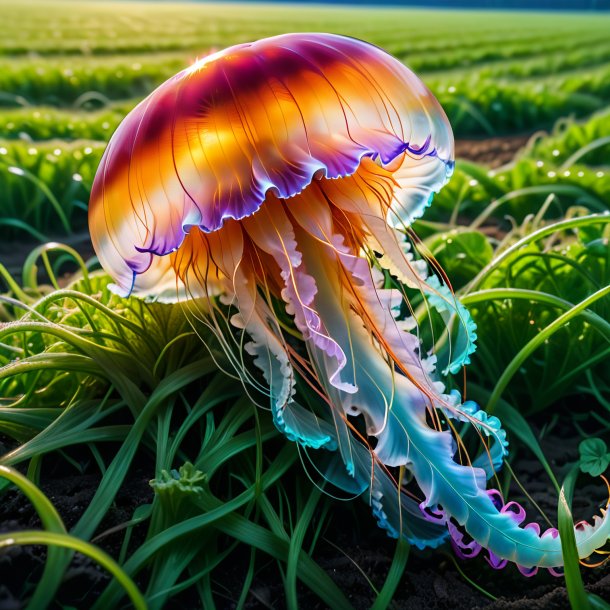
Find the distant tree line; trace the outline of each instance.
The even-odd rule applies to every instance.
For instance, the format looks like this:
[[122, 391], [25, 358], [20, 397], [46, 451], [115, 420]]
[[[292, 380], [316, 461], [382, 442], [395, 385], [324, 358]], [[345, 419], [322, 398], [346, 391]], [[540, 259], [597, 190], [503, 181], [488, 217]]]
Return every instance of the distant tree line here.
[[[596, 11], [610, 11], [610, 0], [376, 0], [331, 0], [330, 4], [341, 4], [377, 6], [411, 6], [424, 7], [461, 8], [496, 9], [496, 10], [509, 9], [552, 10], [559, 11], [563, 10]], [[321, 0], [308, 0], [313, 3], [322, 3]], [[301, 2], [309, 2], [306, 0], [297, 0]], [[281, 2], [286, 0], [275, 0]]]
[[388, 4], [397, 4], [424, 6], [435, 6], [449, 8], [478, 8], [501, 9], [513, 9], [554, 10], [583, 10], [587, 11], [604, 10], [610, 10], [610, 0], [420, 0], [405, 0], [389, 0]]

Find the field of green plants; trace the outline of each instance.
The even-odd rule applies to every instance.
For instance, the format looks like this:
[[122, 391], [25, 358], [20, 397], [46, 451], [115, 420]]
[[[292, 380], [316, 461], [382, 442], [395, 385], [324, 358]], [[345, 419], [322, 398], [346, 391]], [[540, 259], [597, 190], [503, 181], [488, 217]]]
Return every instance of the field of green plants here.
[[[335, 8], [319, 6], [20, 1], [0, 0], [0, 347], [0, 607], [57, 608], [146, 608], [531, 608], [533, 602], [577, 609], [610, 608], [610, 572], [601, 555], [596, 569], [579, 566], [571, 529], [572, 519], [589, 518], [608, 500], [604, 474], [610, 459], [610, 15]], [[224, 374], [222, 356], [206, 348], [180, 307], [111, 295], [88, 242], [87, 209], [90, 188], [106, 142], [126, 113], [150, 91], [196, 58], [229, 45], [288, 31], [330, 31], [371, 41], [400, 58], [424, 80], [445, 108], [458, 141], [532, 136], [511, 163], [493, 168], [470, 158], [458, 159], [454, 176], [414, 228], [425, 251], [434, 254], [477, 323], [478, 347], [467, 370], [467, 396], [500, 418], [509, 435], [511, 455], [497, 483], [541, 522], [559, 523], [566, 567], [563, 580], [540, 574], [527, 581], [512, 567], [496, 573], [481, 558], [459, 563], [448, 546], [421, 553], [378, 532], [364, 502], [334, 497], [294, 444], [277, 433], [269, 413], [254, 406], [239, 384]]]

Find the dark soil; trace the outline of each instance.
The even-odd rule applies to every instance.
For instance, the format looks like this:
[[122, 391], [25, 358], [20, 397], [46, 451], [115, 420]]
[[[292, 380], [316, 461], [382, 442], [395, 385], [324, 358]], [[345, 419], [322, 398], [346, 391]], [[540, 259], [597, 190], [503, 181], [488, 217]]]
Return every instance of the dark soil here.
[[485, 165], [492, 168], [496, 168], [506, 164], [513, 160], [518, 151], [526, 145], [531, 136], [531, 134], [522, 135], [499, 137], [471, 140], [457, 140], [455, 143], [456, 158], [463, 159]]
[[[449, 547], [445, 553], [412, 551], [403, 580], [395, 596], [394, 608], [404, 610], [440, 609], [471, 610], [509, 610], [568, 609], [569, 605], [563, 581], [551, 576], [544, 570], [534, 577], [525, 579], [512, 565], [501, 571], [493, 571], [481, 556], [468, 561], [458, 561], [463, 572], [481, 587], [499, 599], [492, 601], [474, 588], [456, 570]], [[394, 553], [394, 542], [375, 526], [368, 507], [357, 501], [350, 504], [337, 503], [329, 524], [318, 545], [314, 558], [329, 573], [357, 610], [369, 608], [372, 602], [371, 589], [362, 573], [378, 588], [382, 586]], [[44, 470], [41, 487], [59, 511], [68, 528], [74, 525], [89, 503], [99, 483], [99, 475], [69, 473], [65, 461], [53, 466], [50, 456]], [[152, 501], [152, 492], [148, 482], [153, 476], [154, 465], [142, 463], [135, 466], [99, 528], [95, 542], [114, 556], [118, 556], [123, 536], [122, 532], [107, 534], [107, 530], [129, 520], [137, 506]], [[15, 547], [0, 553], [0, 610], [22, 608], [19, 600], [24, 594], [26, 583], [35, 583], [41, 575], [46, 553], [42, 547]], [[108, 582], [107, 574], [82, 555], [76, 555], [57, 597], [62, 605], [82, 609], [89, 608]], [[523, 451], [512, 465], [521, 483], [551, 520], [556, 523], [556, 495], [540, 464]], [[283, 608], [283, 584], [274, 561], [256, 573], [246, 608]], [[3, 495], [0, 507], [0, 532], [41, 527], [40, 523], [30, 503], [20, 493], [9, 491]], [[543, 441], [543, 450], [558, 474], [577, 458], [577, 442], [570, 430], [558, 426]], [[591, 518], [605, 501], [598, 480], [588, 486], [584, 479], [578, 488], [574, 505], [574, 519]], [[231, 592], [241, 591], [250, 550], [243, 546], [219, 586], [228, 591], [226, 602], [219, 601], [218, 608], [233, 608]], [[587, 589], [610, 600], [610, 566], [583, 571]], [[186, 592], [165, 605], [168, 610], [199, 607], [193, 593]], [[301, 607], [314, 610], [326, 607], [304, 587], [300, 591]], [[517, 487], [513, 486], [510, 496], [526, 505], [529, 519], [544, 523]], [[146, 526], [138, 526], [133, 533], [132, 550], [143, 542]]]
[[[13, 277], [20, 281], [24, 263], [33, 249], [40, 245], [39, 242], [24, 238], [21, 240], [12, 240], [0, 239], [0, 264], [4, 265]], [[85, 262], [95, 254], [91, 242], [88, 231], [70, 236], [63, 235], [51, 236], [51, 241], [55, 241], [72, 247], [81, 255]], [[47, 281], [44, 275], [44, 268], [39, 258], [37, 262], [39, 273], [39, 280]], [[68, 264], [61, 270], [67, 273], [75, 270], [75, 265]]]

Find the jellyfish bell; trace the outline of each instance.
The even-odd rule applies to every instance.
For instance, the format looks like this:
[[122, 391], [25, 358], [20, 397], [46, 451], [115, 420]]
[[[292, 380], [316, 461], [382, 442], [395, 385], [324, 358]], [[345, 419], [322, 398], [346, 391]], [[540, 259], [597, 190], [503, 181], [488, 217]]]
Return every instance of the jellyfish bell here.
[[[205, 301], [200, 311], [246, 383], [261, 384], [251, 368], [260, 372], [277, 427], [291, 440], [336, 457], [326, 466], [326, 476], [347, 489], [366, 494], [380, 525], [392, 536], [402, 536], [418, 546], [436, 546], [449, 536], [462, 556], [474, 556], [484, 547], [496, 568], [511, 560], [531, 574], [537, 566], [552, 568], [562, 565], [561, 545], [553, 529], [541, 534], [531, 525], [520, 527], [524, 515], [486, 489], [486, 482], [501, 465], [508, 448], [500, 422], [445, 388], [443, 376], [466, 365], [474, 348], [475, 326], [442, 277], [407, 249], [405, 234], [453, 173], [453, 135], [447, 119], [436, 99], [409, 69], [381, 49], [355, 39], [326, 34], [289, 34], [233, 47], [204, 58], [164, 83], [128, 115], [110, 140], [93, 184], [89, 216], [93, 244], [104, 269], [112, 276], [119, 294], [162, 294], [188, 301]], [[405, 314], [406, 289], [420, 291], [445, 320], [458, 319], [460, 330], [445, 352], [424, 353], [415, 318]], [[580, 557], [586, 557], [608, 540], [610, 523], [605, 517], [575, 531]], [[460, 437], [452, 432], [457, 422], [470, 422], [484, 441], [485, 451], [468, 463], [459, 462]], [[301, 402], [302, 386], [311, 389], [321, 400], [313, 409]], [[396, 466], [418, 485], [414, 491], [393, 474]], [[385, 278], [392, 276], [401, 289], [385, 287]], [[353, 422], [361, 416], [364, 430]]]
[[[91, 225], [107, 225], [107, 231], [93, 232], [94, 239], [114, 239], [113, 247], [95, 244], [101, 256], [108, 256], [119, 286], [127, 293], [135, 277], [141, 282], [154, 254], [163, 256], [181, 244], [188, 226], [197, 226], [206, 233], [218, 230], [228, 218], [240, 219], [258, 210], [269, 192], [284, 200], [302, 192], [315, 177], [338, 178], [353, 174], [364, 157], [380, 163], [398, 165], [394, 180], [417, 184], [417, 189], [399, 188], [401, 196], [412, 199], [394, 207], [398, 213], [416, 215], [452, 171], [453, 135], [441, 107], [415, 76], [398, 61], [378, 49], [355, 40], [329, 35], [286, 35], [232, 48], [206, 57], [163, 84], [128, 115], [111, 140], [92, 192]], [[105, 219], [103, 211], [113, 209], [112, 218]]]

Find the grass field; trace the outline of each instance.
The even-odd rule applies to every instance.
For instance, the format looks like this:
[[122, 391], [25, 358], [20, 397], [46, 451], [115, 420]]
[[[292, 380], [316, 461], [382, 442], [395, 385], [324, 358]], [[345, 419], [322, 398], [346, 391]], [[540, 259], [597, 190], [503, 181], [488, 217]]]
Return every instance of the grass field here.
[[[67, 220], [58, 216], [59, 207], [76, 229], [84, 227], [83, 204], [103, 144], [127, 112], [149, 91], [196, 58], [214, 49], [285, 31], [328, 31], [360, 37], [381, 46], [403, 60], [424, 79], [443, 104], [458, 138], [530, 133], [551, 128], [558, 119], [585, 118], [608, 107], [610, 100], [610, 18], [606, 15], [579, 15], [383, 10], [197, 4], [55, 3], [51, 19], [45, 13], [49, 5], [27, 2], [0, 4], [7, 33], [0, 42], [0, 192], [7, 207], [2, 219], [10, 237], [24, 233], [58, 236], [67, 232]], [[50, 197], [29, 177], [32, 173], [42, 179], [59, 204], [34, 217], [31, 212]], [[594, 121], [601, 138], [609, 120], [603, 117]], [[82, 177], [82, 186], [71, 184], [71, 176]], [[9, 167], [22, 168], [26, 174], [16, 176]], [[83, 159], [82, 149], [97, 151]], [[543, 174], [535, 182], [546, 181]]]
[[[471, 159], [458, 159], [455, 174], [414, 229], [444, 269], [478, 326], [478, 348], [468, 369], [468, 395], [502, 419], [514, 451], [498, 482], [503, 490], [566, 529], [571, 523], [570, 502], [557, 501], [557, 489], [572, 485], [577, 472], [601, 475], [610, 461], [610, 248], [610, 14], [481, 12], [240, 4], [0, 1], [0, 338], [0, 476], [0, 545], [49, 545], [49, 554], [11, 555], [0, 567], [0, 582], [14, 599], [31, 599], [32, 607], [116, 607], [126, 592], [139, 608], [226, 607], [433, 607], [408, 578], [413, 569], [436, 592], [438, 577], [466, 583], [453, 606], [503, 608], [497, 597], [515, 598], [524, 585], [520, 574], [490, 571], [482, 558], [454, 566], [450, 548], [408, 560], [409, 546], [385, 540], [363, 503], [336, 501], [305, 477], [301, 453], [277, 433], [268, 414], [253, 407], [240, 387], [217, 370], [217, 364], [198, 339], [179, 308], [113, 296], [98, 271], [87, 238], [87, 205], [92, 181], [107, 140], [128, 111], [166, 78], [214, 49], [288, 31], [328, 31], [365, 39], [391, 52], [423, 78], [445, 108], [459, 141], [532, 136], [509, 164], [492, 168]], [[563, 591], [554, 602], [580, 609], [610, 607], [585, 589], [573, 548], [565, 539], [566, 576], [552, 585]], [[534, 454], [533, 482], [544, 480], [544, 491], [533, 498], [518, 485], [523, 456]], [[589, 518], [606, 492], [598, 477], [589, 481], [589, 503], [573, 507]], [[78, 501], [57, 491], [60, 477], [79, 477], [88, 492]], [[606, 566], [584, 577], [601, 596], [610, 595]], [[65, 579], [74, 550], [93, 559], [81, 563], [82, 580]], [[20, 495], [8, 488], [10, 480], [31, 500], [44, 528]], [[543, 574], [533, 579], [547, 595], [550, 579]], [[94, 579], [96, 562], [112, 574]], [[566, 447], [557, 460], [552, 445]], [[58, 514], [42, 491], [57, 503]]]

